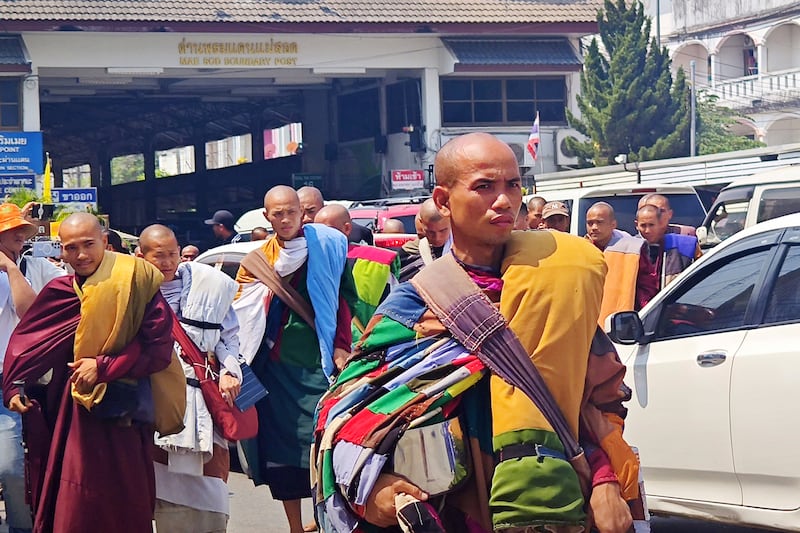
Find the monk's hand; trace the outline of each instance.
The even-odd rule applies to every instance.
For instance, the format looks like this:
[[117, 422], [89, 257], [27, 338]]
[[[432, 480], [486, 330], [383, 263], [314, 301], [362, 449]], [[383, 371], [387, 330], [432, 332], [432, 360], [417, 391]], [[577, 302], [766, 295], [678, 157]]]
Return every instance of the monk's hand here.
[[28, 411], [32, 405], [31, 401], [26, 397], [23, 399], [19, 394], [15, 394], [11, 399], [9, 403], [9, 410], [22, 414]]
[[615, 482], [599, 484], [593, 488], [590, 500], [590, 507], [593, 517], [595, 528], [601, 533], [625, 533], [632, 527], [632, 518], [629, 506], [621, 496], [619, 484]]
[[369, 523], [381, 527], [388, 527], [398, 524], [396, 513], [397, 513], [395, 498], [402, 493], [422, 501], [427, 500], [428, 495], [420, 489], [403, 478], [389, 474], [380, 474], [372, 490], [365, 503], [365, 518]]
[[39, 213], [33, 213], [33, 208], [36, 204], [36, 202], [27, 202], [21, 209], [21, 213], [22, 217], [31, 222]]
[[351, 354], [346, 350], [342, 348], [335, 348], [333, 356], [335, 365], [338, 370], [342, 370], [345, 366]]
[[241, 385], [236, 376], [227, 373], [220, 376], [219, 385], [219, 389], [222, 397], [231, 408], [234, 401], [240, 392]]
[[69, 367], [73, 369], [73, 373], [70, 379], [80, 393], [90, 393], [97, 382], [98, 377], [97, 362], [95, 358], [87, 357], [68, 364]]

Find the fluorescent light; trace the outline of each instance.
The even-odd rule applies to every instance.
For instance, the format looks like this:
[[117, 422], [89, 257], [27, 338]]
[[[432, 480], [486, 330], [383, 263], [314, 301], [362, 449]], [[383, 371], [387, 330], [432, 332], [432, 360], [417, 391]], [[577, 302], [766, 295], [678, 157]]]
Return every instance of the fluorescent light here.
[[164, 73], [164, 68], [160, 67], [107, 67], [106, 70], [108, 74], [117, 75], [159, 75]]
[[96, 92], [94, 89], [72, 88], [64, 88], [54, 87], [44, 90], [50, 95], [57, 96], [92, 96], [96, 94]]
[[312, 69], [314, 74], [366, 74], [366, 68], [362, 67], [318, 67]]
[[265, 96], [271, 96], [280, 94], [280, 89], [273, 87], [267, 87], [251, 86], [249, 87], [235, 87], [230, 90], [230, 95], [240, 95]]
[[82, 77], [78, 79], [80, 85], [125, 85], [129, 84], [133, 82], [133, 77], [98, 77], [84, 78]]

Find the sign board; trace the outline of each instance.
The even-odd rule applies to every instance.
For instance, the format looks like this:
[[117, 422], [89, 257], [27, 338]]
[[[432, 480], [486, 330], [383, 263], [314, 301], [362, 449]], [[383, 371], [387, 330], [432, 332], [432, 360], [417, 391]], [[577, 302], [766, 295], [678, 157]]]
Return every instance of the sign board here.
[[88, 188], [54, 188], [51, 190], [52, 202], [60, 204], [70, 203], [83, 204], [90, 204], [97, 205], [97, 187], [90, 187]]
[[41, 132], [16, 132], [0, 131], [0, 175], [44, 174], [44, 156]]
[[305, 186], [310, 186], [315, 187], [318, 189], [322, 189], [323, 184], [323, 180], [322, 176], [318, 174], [300, 173], [292, 173], [292, 184], [293, 188], [298, 189]]
[[6, 175], [0, 174], [0, 195], [4, 196], [11, 194], [18, 189], [24, 188], [27, 189], [35, 190], [35, 177], [33, 174], [21, 175]]
[[423, 170], [391, 170], [391, 180], [392, 190], [410, 190], [421, 189], [425, 187], [425, 174]]

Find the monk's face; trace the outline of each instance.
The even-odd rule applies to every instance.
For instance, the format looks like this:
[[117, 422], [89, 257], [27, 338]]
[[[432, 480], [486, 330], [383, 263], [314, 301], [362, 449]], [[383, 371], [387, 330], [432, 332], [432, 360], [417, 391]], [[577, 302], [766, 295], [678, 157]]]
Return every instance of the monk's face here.
[[174, 237], [165, 235], [159, 235], [148, 239], [147, 243], [140, 243], [143, 249], [142, 254], [143, 259], [155, 266], [164, 275], [164, 281], [171, 281], [175, 279], [175, 275], [179, 264], [181, 260], [178, 243]]
[[269, 221], [278, 237], [284, 240], [290, 240], [298, 236], [302, 224], [303, 214], [300, 203], [296, 195], [286, 194], [278, 194], [270, 198], [265, 204], [265, 217]]
[[605, 206], [597, 206], [589, 209], [587, 213], [586, 222], [587, 235], [594, 244], [601, 249], [604, 249], [610, 241], [614, 230], [617, 226], [616, 221]]
[[445, 245], [450, 235], [450, 220], [447, 218], [443, 218], [434, 222], [429, 221], [424, 224], [424, 233], [430, 245], [434, 247], [440, 247]]
[[665, 233], [665, 227], [655, 212], [641, 212], [637, 214], [636, 223], [637, 229], [643, 238], [650, 244], [660, 244], [661, 241]]
[[81, 222], [82, 223], [62, 225], [58, 231], [62, 242], [62, 259], [71, 266], [77, 275], [84, 278], [90, 276], [96, 271], [103, 259], [107, 244], [107, 239], [99, 226]]
[[470, 142], [459, 151], [454, 166], [457, 170], [457, 177], [449, 187], [437, 187], [434, 198], [443, 215], [449, 216], [454, 242], [460, 250], [470, 250], [474, 248], [495, 249], [504, 245], [511, 235], [522, 202], [521, 179], [515, 155], [506, 144], [494, 138], [484, 137]]

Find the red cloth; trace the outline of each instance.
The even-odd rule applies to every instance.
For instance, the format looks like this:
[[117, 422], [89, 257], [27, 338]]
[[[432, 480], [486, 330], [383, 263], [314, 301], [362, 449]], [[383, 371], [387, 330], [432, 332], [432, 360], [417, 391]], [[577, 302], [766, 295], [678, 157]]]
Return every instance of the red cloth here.
[[639, 266], [636, 283], [635, 306], [635, 310], [641, 310], [659, 291], [660, 278], [658, 274], [658, 267], [654, 271], [652, 263], [649, 258], [649, 250], [645, 242], [639, 255]]
[[[32, 385], [52, 368], [52, 379], [39, 396], [41, 410], [32, 410], [23, 417], [29, 450], [27, 458], [35, 517], [34, 532], [72, 533], [91, 531], [113, 531], [117, 533], [150, 533], [155, 497], [152, 450], [153, 430], [150, 425], [138, 423], [123, 427], [115, 421], [100, 419], [72, 401], [69, 389], [69, 362], [73, 361], [74, 334], [80, 317], [80, 303], [72, 287], [73, 276], [55, 278], [44, 288], [11, 337], [4, 364], [3, 381], [4, 399], [17, 393], [12, 381], [23, 380]], [[119, 354], [97, 356], [99, 382], [105, 382], [122, 378], [143, 378], [168, 366], [172, 353], [171, 310], [158, 292], [148, 305], [139, 332], [133, 341]], [[36, 386], [28, 385], [30, 395], [37, 397]]]

